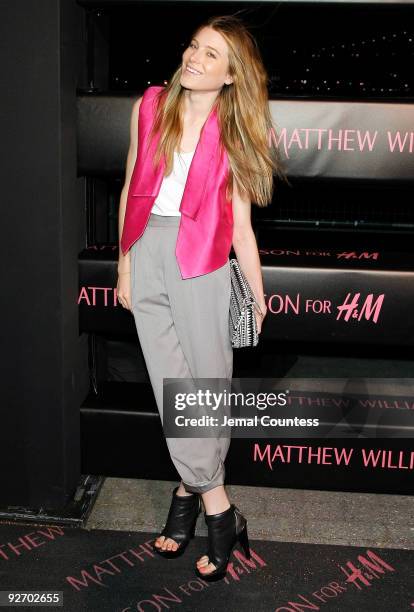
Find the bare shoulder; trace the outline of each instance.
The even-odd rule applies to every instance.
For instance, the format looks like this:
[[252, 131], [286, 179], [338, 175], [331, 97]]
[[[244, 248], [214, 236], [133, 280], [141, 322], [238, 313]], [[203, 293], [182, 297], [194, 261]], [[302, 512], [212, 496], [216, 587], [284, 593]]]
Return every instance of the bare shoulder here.
[[135, 156], [137, 151], [138, 141], [138, 127], [139, 111], [141, 103], [143, 96], [141, 96], [133, 103], [130, 120], [130, 148]]
[[130, 119], [130, 139], [126, 163], [124, 188], [128, 189], [134, 166], [137, 158], [138, 148], [138, 125], [139, 111], [143, 95], [133, 102]]
[[133, 104], [132, 107], [130, 119], [130, 142], [127, 157], [125, 179], [125, 187], [128, 188], [137, 157], [138, 153], [139, 127], [139, 113], [142, 102], [144, 98], [147, 100], [164, 88], [159, 86], [150, 86], [144, 91], [143, 95], [136, 99]]
[[150, 86], [145, 89], [143, 94], [134, 102], [132, 108], [130, 125], [131, 129], [131, 142], [134, 143], [138, 133], [138, 126], [139, 112], [141, 104], [143, 98], [149, 99], [156, 95], [160, 91], [165, 88], [160, 86]]
[[142, 99], [143, 99], [143, 95], [138, 98], [137, 99], [133, 104], [132, 110], [133, 114], [138, 114]]
[[133, 104], [132, 108], [131, 117], [131, 128], [135, 128], [138, 129], [138, 123], [139, 111], [143, 97], [144, 96], [140, 96]]

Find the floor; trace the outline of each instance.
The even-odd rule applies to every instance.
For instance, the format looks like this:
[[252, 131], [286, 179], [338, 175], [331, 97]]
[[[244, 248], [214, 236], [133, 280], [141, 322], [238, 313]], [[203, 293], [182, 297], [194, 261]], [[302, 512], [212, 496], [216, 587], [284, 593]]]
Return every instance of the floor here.
[[[249, 535], [252, 539], [272, 541], [391, 548], [414, 549], [414, 497], [405, 495], [355, 493], [228, 485], [226, 489], [230, 500], [238, 506], [248, 519]], [[167, 515], [173, 488], [177, 483], [166, 481], [154, 481], [130, 479], [106, 478], [97, 501], [86, 524], [86, 529], [109, 529], [157, 533], [163, 526]], [[204, 518], [200, 513], [195, 535], [207, 535]]]

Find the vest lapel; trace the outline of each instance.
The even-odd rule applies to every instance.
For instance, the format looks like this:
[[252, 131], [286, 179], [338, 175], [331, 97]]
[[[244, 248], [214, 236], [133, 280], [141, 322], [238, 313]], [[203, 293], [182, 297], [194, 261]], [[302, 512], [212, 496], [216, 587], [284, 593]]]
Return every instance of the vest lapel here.
[[134, 187], [132, 192], [132, 196], [152, 196], [157, 197], [162, 181], [165, 168], [165, 162], [164, 157], [161, 157], [158, 167], [154, 168], [153, 163], [156, 147], [160, 138], [160, 133], [156, 134], [147, 151], [141, 150], [148, 147], [150, 126], [148, 125], [146, 137], [139, 142], [139, 150], [137, 162], [138, 176], [134, 183]]
[[213, 108], [210, 113], [201, 131], [200, 137], [189, 170], [183, 196], [179, 210], [183, 213], [195, 220], [199, 209], [202, 203], [206, 185], [210, 173], [213, 168], [214, 160], [218, 162], [219, 132], [216, 108]]
[[[179, 211], [195, 220], [199, 209], [202, 203], [207, 180], [210, 172], [213, 168], [214, 160], [218, 160], [219, 146], [219, 131], [216, 105], [211, 111], [200, 133], [200, 137], [195, 150], [190, 166]], [[152, 162], [160, 135], [158, 133], [149, 147], [147, 154], [140, 155], [140, 172], [138, 180], [135, 182], [132, 196], [150, 196], [155, 199], [158, 195], [162, 183], [165, 167], [165, 158], [161, 158], [159, 166], [154, 169]], [[148, 139], [144, 139], [146, 147]]]

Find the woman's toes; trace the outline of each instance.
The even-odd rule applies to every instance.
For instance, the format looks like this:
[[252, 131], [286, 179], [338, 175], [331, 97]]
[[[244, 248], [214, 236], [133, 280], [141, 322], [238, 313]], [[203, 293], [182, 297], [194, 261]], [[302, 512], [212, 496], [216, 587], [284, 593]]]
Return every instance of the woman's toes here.
[[208, 562], [208, 557], [209, 556], [205, 555], [198, 559], [197, 564], [198, 566], [202, 566], [207, 564]]
[[213, 563], [208, 563], [207, 565], [200, 567], [200, 572], [204, 574], [208, 574], [214, 571], [216, 568]]
[[176, 542], [173, 540], [169, 538], [167, 538], [164, 542], [162, 548], [162, 550], [173, 551], [177, 550], [178, 546]]
[[170, 538], [166, 538], [165, 536], [158, 536], [158, 537], [155, 541], [155, 546], [161, 550], [164, 551], [175, 551], [177, 550], [179, 546], [175, 541]]
[[215, 565], [211, 563], [209, 563], [209, 559], [207, 555], [206, 555], [202, 557], [197, 561], [197, 566], [200, 571], [204, 574], [208, 574], [216, 569]]
[[174, 540], [170, 540], [171, 546], [171, 550], [176, 551], [178, 549], [178, 545], [177, 544]]

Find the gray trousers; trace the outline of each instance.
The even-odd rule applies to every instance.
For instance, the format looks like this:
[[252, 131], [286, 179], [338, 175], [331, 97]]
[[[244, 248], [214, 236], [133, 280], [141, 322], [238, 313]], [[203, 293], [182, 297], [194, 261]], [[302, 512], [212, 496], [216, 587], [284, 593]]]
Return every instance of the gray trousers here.
[[[162, 422], [163, 418], [163, 378], [231, 378], [233, 369], [233, 351], [230, 340], [228, 326], [231, 284], [229, 261], [216, 271], [193, 278], [182, 279], [175, 253], [176, 243], [180, 221], [180, 216], [162, 216], [151, 213], [144, 235], [131, 246], [131, 290], [132, 310], [140, 343]], [[187, 492], [204, 493], [224, 483], [225, 475], [224, 463], [230, 444], [230, 437], [165, 438], [171, 457]]]

